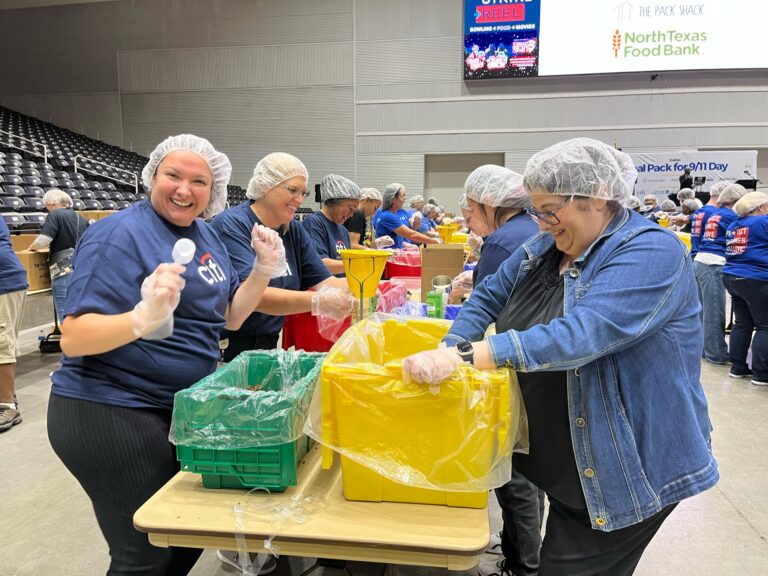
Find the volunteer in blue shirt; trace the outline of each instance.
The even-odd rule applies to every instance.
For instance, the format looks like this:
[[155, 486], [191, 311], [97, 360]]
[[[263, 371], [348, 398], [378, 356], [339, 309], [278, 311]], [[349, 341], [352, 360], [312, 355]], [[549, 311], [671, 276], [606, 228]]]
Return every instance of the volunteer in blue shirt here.
[[[731, 296], [734, 319], [729, 342], [729, 359], [732, 364], [729, 375], [736, 378], [750, 378], [753, 385], [768, 386], [768, 195], [760, 192], [746, 193], [732, 208], [738, 217], [729, 227], [726, 233], [726, 263], [722, 270], [725, 287]], [[748, 366], [747, 359], [751, 343], [752, 353], [752, 368]]]
[[381, 208], [374, 217], [377, 237], [388, 236], [394, 240], [394, 248], [402, 249], [404, 238], [412, 243], [433, 244], [440, 243], [437, 239], [419, 233], [409, 227], [409, 216], [407, 211], [403, 209], [406, 194], [405, 187], [398, 183], [394, 183], [387, 186], [382, 195], [383, 199]]
[[12, 246], [9, 229], [4, 219], [0, 216], [0, 432], [5, 432], [22, 421], [21, 415], [15, 393], [15, 373], [17, 340], [25, 303], [28, 285], [26, 272]]
[[[161, 548], [150, 545], [145, 534], [134, 530], [132, 520], [134, 512], [179, 470], [173, 445], [168, 442], [174, 394], [213, 372], [217, 367], [219, 332], [225, 325], [236, 329], [254, 308], [280, 261], [280, 241], [270, 230], [254, 228], [250, 275], [240, 284], [230, 265], [224, 244], [199, 216], [209, 216], [224, 205], [231, 168], [229, 160], [206, 140], [190, 135], [170, 136], [153, 151], [141, 177], [151, 191], [150, 198], [90, 226], [77, 245], [65, 309], [61, 345], [64, 355], [61, 368], [54, 373], [48, 412], [48, 436], [53, 449], [88, 494], [111, 555], [109, 574], [187, 574], [202, 551], [185, 548]], [[193, 259], [185, 266], [171, 262], [176, 241], [190, 238], [195, 244]]]
[[[541, 232], [528, 241], [477, 287], [443, 340], [447, 347], [416, 354], [403, 360], [403, 374], [419, 383], [438, 384], [465, 361], [482, 370], [505, 366], [517, 372], [528, 418], [530, 453], [513, 455], [516, 468], [547, 493], [550, 504], [538, 575], [632, 574], [650, 540], [678, 502], [712, 487], [720, 477], [710, 447], [711, 425], [700, 377], [702, 337], [694, 274], [684, 246], [675, 234], [622, 207], [629, 194], [629, 156], [596, 140], [580, 138], [560, 143], [530, 157], [523, 182], [531, 197], [531, 215], [538, 220]], [[510, 575], [513, 571], [503, 560], [495, 573]], [[495, 321], [497, 334], [484, 337], [487, 327]]]
[[228, 340], [223, 352], [223, 360], [229, 361], [245, 350], [276, 348], [285, 315], [307, 312], [341, 319], [349, 315], [357, 302], [349, 292], [345, 279], [333, 278], [318, 255], [313, 242], [299, 221], [294, 219], [295, 213], [307, 196], [308, 173], [304, 165], [298, 158], [286, 153], [272, 153], [261, 159], [256, 166], [246, 192], [248, 200], [217, 215], [211, 225], [227, 248], [232, 267], [241, 277], [248, 274], [249, 230], [257, 223], [277, 231], [284, 247], [287, 265], [280, 276], [271, 280], [257, 308], [238, 330], [224, 330], [221, 338]]
[[699, 289], [702, 307], [702, 320], [704, 336], [703, 358], [711, 364], [728, 364], [728, 351], [725, 340], [725, 298], [726, 292], [722, 277], [722, 269], [725, 262], [725, 237], [727, 229], [737, 217], [732, 208], [733, 204], [747, 192], [740, 184], [729, 184], [722, 189], [717, 197], [717, 208], [708, 218], [701, 236], [698, 251], [694, 259], [694, 269]]
[[332, 275], [344, 278], [344, 267], [341, 259], [340, 250], [350, 249], [350, 234], [343, 224], [355, 213], [361, 194], [360, 188], [352, 181], [342, 176], [330, 174], [321, 179], [320, 190], [322, 206], [320, 211], [305, 217], [302, 224], [314, 244], [316, 251]]
[[698, 252], [702, 236], [706, 227], [706, 223], [710, 216], [716, 212], [718, 205], [718, 199], [721, 191], [725, 189], [730, 183], [726, 181], [719, 181], [712, 186], [710, 190], [710, 197], [708, 203], [701, 208], [694, 212], [690, 218], [691, 224], [691, 257], [694, 258]]

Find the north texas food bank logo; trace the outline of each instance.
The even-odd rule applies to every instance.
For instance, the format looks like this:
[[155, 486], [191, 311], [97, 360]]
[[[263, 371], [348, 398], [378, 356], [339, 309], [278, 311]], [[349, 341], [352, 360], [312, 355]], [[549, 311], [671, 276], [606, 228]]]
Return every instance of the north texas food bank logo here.
[[625, 58], [639, 58], [665, 56], [700, 56], [703, 45], [707, 40], [707, 32], [684, 32], [676, 29], [654, 30], [647, 32], [622, 32], [616, 28], [612, 35], [611, 46], [616, 60], [620, 55]]

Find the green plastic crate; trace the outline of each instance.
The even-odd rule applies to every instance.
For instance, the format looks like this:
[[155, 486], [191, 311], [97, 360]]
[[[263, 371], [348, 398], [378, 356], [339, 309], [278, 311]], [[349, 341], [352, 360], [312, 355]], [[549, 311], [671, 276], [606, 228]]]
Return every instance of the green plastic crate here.
[[[176, 394], [174, 403], [173, 426], [177, 457], [183, 470], [201, 474], [205, 488], [264, 488], [277, 492], [297, 484], [297, 467], [311, 446], [311, 440], [301, 433], [325, 354], [273, 350], [246, 352], [193, 386]], [[262, 390], [254, 391], [246, 387], [260, 385]]]

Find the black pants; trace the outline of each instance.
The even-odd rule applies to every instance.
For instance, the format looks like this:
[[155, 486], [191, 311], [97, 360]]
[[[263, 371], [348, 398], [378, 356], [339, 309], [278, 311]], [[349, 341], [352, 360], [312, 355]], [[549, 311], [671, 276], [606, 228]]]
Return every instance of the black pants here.
[[171, 412], [119, 407], [63, 397], [51, 393], [48, 410], [48, 438], [56, 454], [79, 482], [91, 500], [99, 526], [108, 544], [111, 560], [108, 575], [176, 576], [188, 574], [203, 550], [180, 548], [158, 548], [149, 543], [147, 535], [136, 530], [133, 525], [133, 513], [179, 470], [173, 445], [168, 442]]
[[610, 532], [603, 532], [592, 529], [587, 511], [566, 506], [549, 496], [550, 505], [545, 537], [542, 546], [538, 576], [629, 576], [633, 573], [645, 549], [662, 524], [677, 504], [673, 504], [665, 508], [655, 515], [638, 524]]
[[516, 576], [534, 576], [538, 573], [541, 542], [541, 529], [545, 506], [545, 494], [518, 471], [513, 469], [512, 478], [507, 484], [495, 490], [497, 500], [502, 510], [503, 526], [501, 538], [502, 552], [509, 567]]
[[236, 334], [228, 335], [228, 346], [222, 352], [222, 361], [227, 362], [232, 360], [243, 351], [256, 350], [271, 350], [276, 348], [279, 338], [279, 334], [274, 335], [252, 336]]

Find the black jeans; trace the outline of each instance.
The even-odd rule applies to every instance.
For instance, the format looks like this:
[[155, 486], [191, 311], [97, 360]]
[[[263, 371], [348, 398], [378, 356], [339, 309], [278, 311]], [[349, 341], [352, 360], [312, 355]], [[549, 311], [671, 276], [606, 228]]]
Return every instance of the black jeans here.
[[586, 510], [570, 508], [549, 496], [549, 513], [546, 526], [546, 532], [542, 547], [538, 576], [630, 576], [634, 571], [645, 549], [662, 524], [677, 504], [673, 504], [663, 509], [655, 515], [638, 524], [610, 532], [605, 532], [592, 529], [589, 516]]
[[222, 352], [222, 361], [227, 362], [231, 361], [243, 351], [258, 350], [271, 350], [276, 348], [279, 338], [279, 334], [273, 335], [256, 336], [233, 334], [228, 336], [228, 346]]
[[180, 470], [174, 447], [168, 440], [171, 412], [113, 406], [51, 394], [48, 409], [48, 438], [56, 454], [81, 485], [91, 500], [99, 526], [108, 544], [111, 558], [108, 576], [185, 576], [195, 564], [202, 550], [182, 548], [161, 548], [151, 545], [146, 534], [137, 531], [133, 525], [133, 516], [136, 510]]
[[494, 490], [502, 511], [503, 525], [501, 538], [502, 552], [511, 571], [517, 576], [534, 576], [538, 573], [541, 542], [541, 528], [545, 507], [545, 493], [514, 469], [509, 483]]
[[724, 283], [728, 292], [731, 294], [734, 319], [729, 342], [729, 359], [732, 364], [732, 371], [737, 374], [743, 374], [748, 370], [747, 357], [750, 345], [752, 349], [752, 369], [754, 373], [754, 380], [762, 382], [768, 382], [768, 282], [734, 276], [729, 274], [723, 274]]

